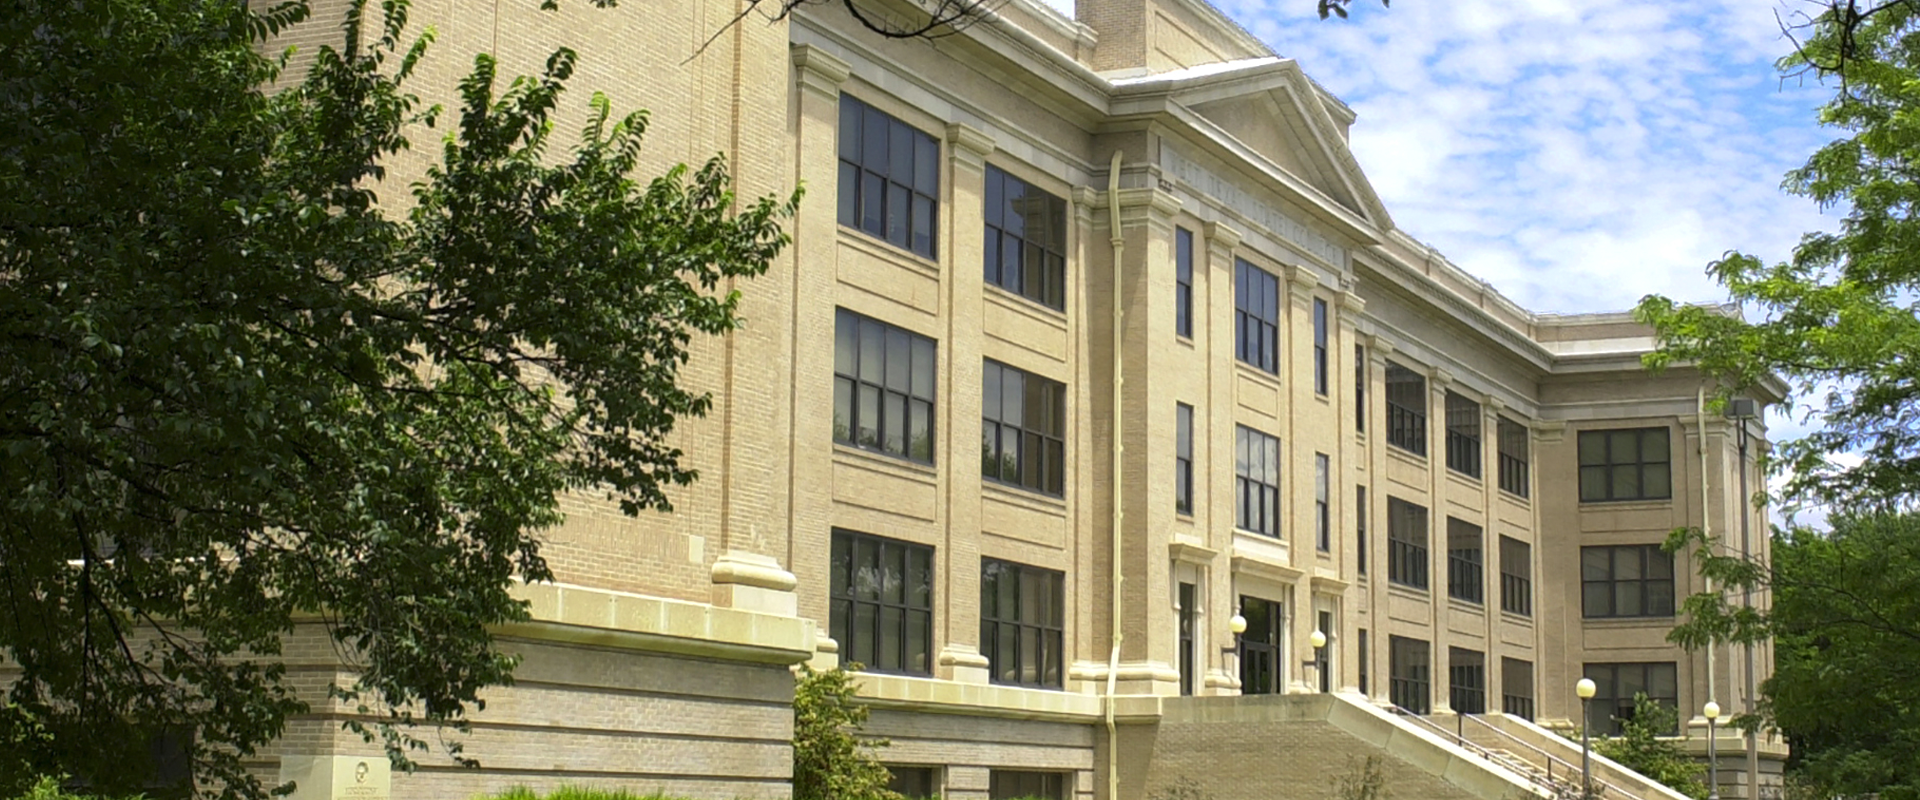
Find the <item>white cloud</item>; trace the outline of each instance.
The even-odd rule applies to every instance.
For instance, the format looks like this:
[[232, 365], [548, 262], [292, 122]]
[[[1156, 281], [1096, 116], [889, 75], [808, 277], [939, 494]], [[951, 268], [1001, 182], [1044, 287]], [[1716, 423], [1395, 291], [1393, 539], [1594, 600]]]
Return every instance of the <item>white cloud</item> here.
[[1349, 21], [1318, 21], [1308, 0], [1224, 0], [1221, 8], [1348, 102], [1358, 113], [1351, 146], [1400, 226], [1532, 310], [1566, 312], [1622, 309], [1651, 291], [1702, 302], [1723, 297], [1703, 268], [1729, 248], [1781, 259], [1804, 230], [1828, 226], [1811, 203], [1779, 193], [1780, 178], [1827, 138], [1814, 125], [1812, 110], [1828, 93], [1821, 86], [1782, 86], [1772, 62], [1791, 47], [1776, 28], [1773, 6], [1748, 0], [1705, 0], [1692, 4], [1610, 0], [1408, 2], [1386, 10], [1359, 0]]

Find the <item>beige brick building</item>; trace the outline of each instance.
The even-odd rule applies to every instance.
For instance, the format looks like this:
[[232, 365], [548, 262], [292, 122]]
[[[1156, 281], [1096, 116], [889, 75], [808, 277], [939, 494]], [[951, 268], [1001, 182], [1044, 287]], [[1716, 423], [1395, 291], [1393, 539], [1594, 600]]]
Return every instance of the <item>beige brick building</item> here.
[[[426, 758], [418, 774], [393, 777], [394, 797], [456, 798], [513, 785], [595, 784], [714, 798], [787, 796], [789, 666], [855, 659], [903, 788], [955, 798], [1151, 796], [1186, 780], [1215, 798], [1329, 796], [1355, 756], [1379, 755], [1400, 796], [1504, 798], [1543, 789], [1543, 772], [1563, 781], [1579, 750], [1531, 725], [1571, 726], [1581, 717], [1574, 682], [1596, 678], [1595, 730], [1637, 690], [1678, 705], [1700, 751], [1705, 700], [1739, 711], [1772, 662], [1767, 650], [1688, 654], [1664, 642], [1678, 599], [1704, 588], [1687, 559], [1655, 548], [1675, 526], [1706, 524], [1733, 547], [1765, 548], [1763, 517], [1742, 526], [1741, 480], [1757, 489], [1763, 425], [1699, 414], [1700, 375], [1683, 368], [1650, 377], [1637, 363], [1652, 339], [1625, 315], [1550, 316], [1525, 311], [1397, 227], [1346, 146], [1354, 111], [1200, 0], [1082, 0], [1073, 20], [1031, 0], [1008, 0], [953, 36], [895, 41], [869, 33], [837, 4], [805, 5], [778, 22], [718, 0], [591, 5], [419, 0], [413, 18], [438, 32], [421, 91], [451, 87], [477, 50], [499, 53], [504, 73], [531, 73], [560, 44], [581, 51], [574, 108], [590, 89], [652, 112], [648, 170], [727, 153], [745, 195], [807, 190], [788, 251], [765, 277], [741, 285], [747, 328], [726, 340], [699, 343], [689, 379], [716, 392], [714, 412], [679, 433], [703, 479], [675, 497], [675, 514], [631, 519], [583, 498], [545, 547], [561, 585], [526, 587], [537, 622], [500, 633], [527, 657], [515, 687], [498, 691], [466, 744], [478, 772]], [[336, 709], [306, 722], [260, 765], [284, 773], [372, 752], [337, 729]], [[1722, 796], [1750, 797], [1745, 741], [1723, 735]], [[1602, 763], [1603, 779], [1627, 796], [1671, 798]], [[859, 0], [878, 19], [912, 21], [910, 3]], [[1781, 745], [1761, 740], [1754, 772], [1777, 779]], [[295, 37], [322, 38], [340, 16], [325, 12]], [[322, 686], [335, 668], [316, 652], [313, 681]]]

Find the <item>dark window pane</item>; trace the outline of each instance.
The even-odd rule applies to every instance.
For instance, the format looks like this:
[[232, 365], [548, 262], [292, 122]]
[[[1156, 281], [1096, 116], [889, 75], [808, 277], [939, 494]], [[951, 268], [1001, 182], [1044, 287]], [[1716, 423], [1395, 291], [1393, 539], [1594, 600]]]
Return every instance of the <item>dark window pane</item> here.
[[839, 166], [838, 195], [838, 223], [844, 226], [855, 227], [860, 226], [860, 182], [861, 170], [856, 164], [842, 161]]

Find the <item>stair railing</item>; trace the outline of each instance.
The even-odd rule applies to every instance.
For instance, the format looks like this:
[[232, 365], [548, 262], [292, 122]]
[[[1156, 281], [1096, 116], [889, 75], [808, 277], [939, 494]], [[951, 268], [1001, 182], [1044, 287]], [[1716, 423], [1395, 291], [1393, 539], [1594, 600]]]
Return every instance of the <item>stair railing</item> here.
[[1514, 773], [1545, 790], [1549, 797], [1559, 797], [1561, 785], [1553, 779], [1550, 772], [1543, 776], [1534, 769], [1526, 768], [1532, 766], [1523, 764], [1515, 765], [1513, 756], [1504, 757], [1456, 732], [1447, 730], [1426, 717], [1399, 706], [1387, 706], [1392, 713], [1410, 720], [1448, 741]]
[[[1575, 781], [1581, 776], [1581, 770], [1577, 765], [1557, 757], [1545, 750], [1531, 743], [1521, 739], [1476, 715], [1458, 714], [1463, 719], [1471, 719], [1484, 729], [1493, 733], [1506, 745], [1516, 746], [1539, 756], [1547, 766], [1547, 770], [1550, 778], [1555, 765], [1559, 766], [1564, 773]], [[1635, 798], [1639, 796], [1597, 776], [1593, 780], [1595, 785], [1602, 787], [1615, 798]]]

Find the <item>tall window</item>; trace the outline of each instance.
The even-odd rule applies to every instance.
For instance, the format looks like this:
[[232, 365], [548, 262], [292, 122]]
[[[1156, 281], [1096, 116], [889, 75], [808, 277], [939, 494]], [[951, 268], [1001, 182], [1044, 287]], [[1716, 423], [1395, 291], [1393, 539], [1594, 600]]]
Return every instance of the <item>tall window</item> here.
[[1064, 309], [1066, 232], [1065, 203], [1062, 199], [1040, 190], [992, 165], [987, 165], [985, 179], [985, 281], [1056, 310]]
[[1386, 370], [1386, 392], [1388, 435], [1388, 443], [1403, 450], [1424, 456], [1427, 451], [1426, 422], [1427, 396], [1425, 377], [1393, 362], [1388, 362]]
[[1318, 630], [1326, 637], [1326, 645], [1315, 649], [1314, 656], [1319, 692], [1332, 692], [1331, 654], [1336, 646], [1335, 641], [1333, 612], [1320, 610], [1317, 615]]
[[1355, 430], [1362, 433], [1366, 432], [1366, 422], [1368, 413], [1367, 392], [1367, 358], [1365, 346], [1357, 343], [1354, 347], [1355, 411]]
[[1182, 695], [1193, 695], [1195, 686], [1195, 638], [1197, 595], [1195, 584], [1183, 582], [1178, 584], [1178, 627], [1180, 690]]
[[936, 231], [940, 190], [938, 183], [939, 145], [935, 138], [844, 93], [840, 98], [839, 157], [839, 224], [861, 231], [928, 258], [936, 257]]
[[1278, 537], [1280, 512], [1278, 484], [1280, 466], [1279, 439], [1244, 426], [1236, 428], [1236, 493], [1238, 509], [1236, 523], [1240, 529]]
[[833, 530], [831, 546], [830, 595], [830, 633], [840, 644], [842, 657], [876, 671], [931, 674], [933, 548], [844, 530]]
[[987, 359], [983, 369], [982, 475], [987, 478], [1057, 496], [1064, 494], [1064, 385]]
[[1636, 694], [1643, 694], [1671, 709], [1679, 708], [1675, 662], [1650, 663], [1589, 663], [1584, 665], [1584, 676], [1596, 683], [1596, 694], [1589, 702], [1589, 729], [1595, 733], [1617, 735], [1624, 734], [1622, 722], [1633, 718]]
[[1499, 550], [1501, 581], [1501, 607], [1503, 611], [1524, 616], [1531, 616], [1531, 582], [1530, 545], [1526, 542], [1501, 535], [1499, 539]]
[[990, 664], [990, 676], [995, 683], [1054, 688], [1062, 686], [1064, 610], [1064, 573], [983, 557], [981, 585], [981, 647]]
[[1247, 629], [1240, 639], [1241, 690], [1243, 694], [1276, 694], [1282, 691], [1284, 635], [1285, 628], [1282, 603], [1242, 595], [1240, 613], [1247, 622]]
[[1237, 259], [1235, 297], [1236, 355], [1239, 360], [1270, 373], [1278, 373], [1278, 278], [1242, 259]]
[[1023, 771], [992, 769], [990, 775], [989, 800], [1068, 800], [1070, 786], [1068, 773]]
[[1316, 547], [1320, 552], [1330, 552], [1332, 539], [1330, 505], [1330, 461], [1328, 455], [1315, 453], [1316, 481], [1315, 485], [1316, 499], [1316, 522], [1317, 526]]
[[1185, 404], [1176, 404], [1176, 466], [1174, 482], [1176, 512], [1183, 514], [1191, 514], [1193, 509], [1193, 408]]
[[1581, 548], [1584, 617], [1592, 618], [1625, 617], [1671, 617], [1674, 613], [1674, 577], [1672, 556], [1657, 545], [1630, 545], [1626, 546], [1593, 546]]
[[1392, 704], [1413, 713], [1423, 715], [1431, 711], [1431, 685], [1430, 646], [1427, 641], [1395, 636], [1389, 636], [1390, 676], [1389, 699]]
[[1531, 662], [1510, 658], [1502, 658], [1502, 711], [1506, 714], [1520, 717], [1532, 721], [1535, 715], [1533, 667]]
[[1523, 498], [1529, 497], [1529, 440], [1527, 427], [1503, 416], [1498, 418], [1497, 431], [1498, 465], [1498, 481], [1500, 489]]
[[1193, 307], [1193, 233], [1184, 228], [1176, 228], [1174, 245], [1176, 262], [1175, 321], [1176, 334], [1183, 337], [1192, 337]]
[[1368, 494], [1366, 486], [1356, 486], [1356, 493], [1356, 550], [1357, 574], [1364, 576], [1368, 571], [1368, 550], [1369, 546], [1368, 525]]
[[1481, 441], [1482, 419], [1480, 404], [1449, 390], [1445, 399], [1447, 419], [1446, 442], [1446, 458], [1449, 469], [1476, 478], [1482, 475], [1482, 462]]
[[935, 343], [933, 339], [841, 309], [836, 313], [834, 437], [836, 441], [929, 464], [934, 461]]
[[1361, 694], [1370, 696], [1370, 644], [1368, 629], [1362, 628], [1357, 630], [1358, 688]]
[[1389, 563], [1389, 581], [1416, 589], [1427, 589], [1429, 585], [1428, 572], [1428, 512], [1426, 508], [1390, 496], [1388, 505]]
[[1329, 392], [1328, 333], [1328, 305], [1324, 299], [1314, 298], [1312, 308], [1314, 355], [1314, 385], [1316, 394], [1324, 396]]
[[1486, 674], [1484, 653], [1466, 649], [1449, 647], [1449, 701], [1453, 711], [1460, 714], [1484, 714], [1486, 710]]
[[1481, 527], [1449, 516], [1448, 521], [1448, 591], [1450, 597], [1476, 604], [1484, 603], [1484, 535]]
[[1582, 502], [1671, 499], [1669, 432], [1666, 427], [1640, 429], [1584, 431], [1578, 435], [1578, 453], [1580, 468], [1580, 496]]

